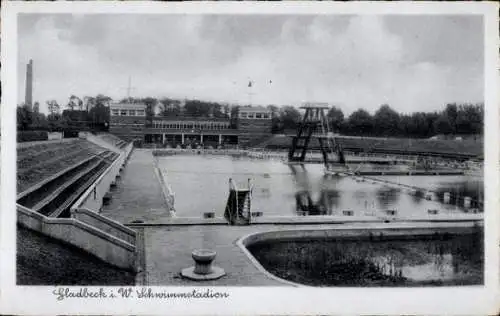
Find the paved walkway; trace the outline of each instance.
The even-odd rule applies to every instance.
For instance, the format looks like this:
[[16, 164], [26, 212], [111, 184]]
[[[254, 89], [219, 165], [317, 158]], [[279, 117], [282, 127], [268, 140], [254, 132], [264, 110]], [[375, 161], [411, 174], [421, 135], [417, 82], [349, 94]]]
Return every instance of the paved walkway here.
[[[219, 285], [232, 286], [279, 286], [283, 284], [268, 277], [257, 269], [250, 260], [236, 244], [237, 239], [255, 230], [250, 227], [218, 226], [202, 226], [197, 225], [185, 227], [179, 226], [145, 228], [145, 257], [146, 284], [151, 286], [160, 285], [176, 285], [209, 286]], [[217, 254], [214, 264], [224, 269], [227, 275], [215, 281], [197, 282], [181, 278], [180, 273], [181, 269], [195, 265], [191, 255], [192, 250], [201, 248], [215, 250]]]
[[[338, 224], [292, 225], [263, 225], [239, 226], [217, 225], [141, 226], [144, 232], [144, 247], [145, 259], [143, 263], [146, 272], [142, 281], [147, 285], [155, 286], [160, 285], [234, 286], [289, 286], [274, 279], [258, 269], [237, 244], [239, 239], [250, 234], [270, 231], [301, 230], [318, 231], [326, 229], [335, 230], [334, 234], [341, 236], [357, 236], [361, 233], [365, 235], [372, 229], [377, 229], [377, 233], [401, 235], [440, 232], [446, 231], [450, 232], [455, 231], [459, 232], [472, 227], [472, 223], [360, 223]], [[217, 280], [202, 282], [191, 281], [180, 277], [180, 270], [195, 265], [190, 253], [196, 249], [209, 249], [217, 252], [214, 264], [224, 269], [227, 275]]]
[[117, 221], [125, 224], [135, 220], [154, 221], [168, 216], [167, 206], [163, 196], [162, 189], [158, 180], [154, 172], [153, 157], [150, 150], [142, 150], [134, 149], [118, 183], [116, 188], [111, 191], [112, 196], [111, 203], [103, 208], [102, 215], [106, 216]]

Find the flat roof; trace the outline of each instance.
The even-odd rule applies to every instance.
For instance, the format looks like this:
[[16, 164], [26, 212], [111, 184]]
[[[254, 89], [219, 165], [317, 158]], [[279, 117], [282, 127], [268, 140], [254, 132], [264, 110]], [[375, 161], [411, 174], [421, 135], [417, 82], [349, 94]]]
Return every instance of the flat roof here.
[[261, 111], [271, 112], [270, 110], [263, 106], [243, 106], [239, 108], [240, 113], [241, 112], [263, 112]]
[[145, 109], [146, 107], [147, 106], [143, 103], [113, 103], [109, 105], [111, 109], [118, 109], [116, 108], [123, 109]]
[[219, 122], [229, 122], [230, 120], [229, 118], [213, 117], [200, 117], [180, 116], [157, 116], [153, 117], [154, 122], [155, 121], [198, 121]]

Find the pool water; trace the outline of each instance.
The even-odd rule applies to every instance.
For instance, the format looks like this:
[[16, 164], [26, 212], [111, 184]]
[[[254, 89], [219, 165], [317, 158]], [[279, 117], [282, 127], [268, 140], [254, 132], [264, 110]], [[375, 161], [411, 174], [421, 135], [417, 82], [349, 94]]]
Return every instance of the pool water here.
[[[444, 213], [464, 212], [462, 205], [453, 196], [466, 195], [476, 199], [483, 195], [483, 179], [478, 177], [464, 176], [380, 176], [376, 178], [432, 189], [441, 192], [449, 192], [453, 195], [451, 203], [445, 204], [438, 201], [429, 201], [422, 197], [413, 196], [400, 190], [369, 182], [356, 181], [349, 177], [324, 177], [323, 166], [319, 164], [306, 165], [305, 168], [296, 167], [292, 170], [289, 166], [279, 161], [229, 157], [225, 156], [170, 156], [159, 158], [159, 164], [166, 176], [167, 181], [175, 195], [175, 205], [177, 216], [190, 217], [200, 217], [203, 212], [215, 212], [217, 216], [222, 216], [227, 199], [229, 187], [228, 182], [230, 177], [241, 187], [246, 188], [250, 178], [254, 187], [252, 195], [252, 211], [260, 211], [265, 216], [322, 215], [339, 215], [344, 210], [352, 210], [355, 215], [373, 215], [380, 210], [393, 209], [402, 215], [415, 214], [427, 214], [427, 209], [438, 209]], [[297, 212], [297, 198], [309, 198], [313, 204], [321, 206], [317, 213], [306, 214]]]
[[267, 271], [282, 279], [310, 286], [429, 286], [452, 285], [478, 285], [483, 283], [483, 233], [479, 232], [463, 235], [444, 235], [415, 240], [351, 240], [347, 241], [337, 240], [297, 240], [261, 242], [250, 245], [248, 249], [252, 254]]

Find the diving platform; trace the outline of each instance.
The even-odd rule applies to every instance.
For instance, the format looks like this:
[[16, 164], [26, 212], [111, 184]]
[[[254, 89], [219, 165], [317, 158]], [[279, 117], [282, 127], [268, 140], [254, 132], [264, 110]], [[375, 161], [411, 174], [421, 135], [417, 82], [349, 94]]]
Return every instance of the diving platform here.
[[336, 169], [342, 169], [339, 171], [348, 171], [349, 167], [345, 163], [345, 158], [344, 153], [339, 144], [336, 144], [334, 135], [331, 131], [325, 112], [329, 107], [327, 103], [317, 103], [306, 102], [301, 108], [305, 110], [304, 116], [297, 130], [297, 134], [292, 139], [292, 143], [289, 151], [288, 158], [288, 163], [304, 163], [307, 161], [306, 156], [309, 151], [310, 138], [315, 137], [319, 142], [322, 160], [325, 166], [326, 170]]
[[251, 207], [252, 187], [250, 179], [248, 179], [248, 188], [238, 188], [235, 182], [230, 178], [229, 181], [229, 194], [224, 214], [224, 217], [230, 225], [249, 225], [251, 221], [252, 216]]

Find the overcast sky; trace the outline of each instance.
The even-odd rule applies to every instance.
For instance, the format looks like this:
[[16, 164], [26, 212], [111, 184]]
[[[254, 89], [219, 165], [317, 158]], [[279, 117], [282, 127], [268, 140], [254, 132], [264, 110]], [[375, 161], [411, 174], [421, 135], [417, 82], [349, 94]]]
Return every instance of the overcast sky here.
[[47, 99], [55, 99], [64, 105], [71, 94], [79, 96], [103, 94], [119, 99], [126, 96], [129, 75], [132, 79], [133, 96], [196, 98], [217, 101], [249, 103], [248, 81], [253, 81], [252, 104], [297, 105], [304, 101], [320, 101], [338, 105], [346, 114], [363, 107], [373, 113], [381, 104], [386, 103], [400, 112], [441, 110], [447, 102], [483, 102], [483, 25], [481, 16], [363, 16], [225, 15], [70, 15], [66, 14], [42, 15], [24, 14], [19, 16], [18, 95], [20, 102], [24, 102], [25, 65], [31, 57], [34, 61], [34, 99], [44, 104]]

